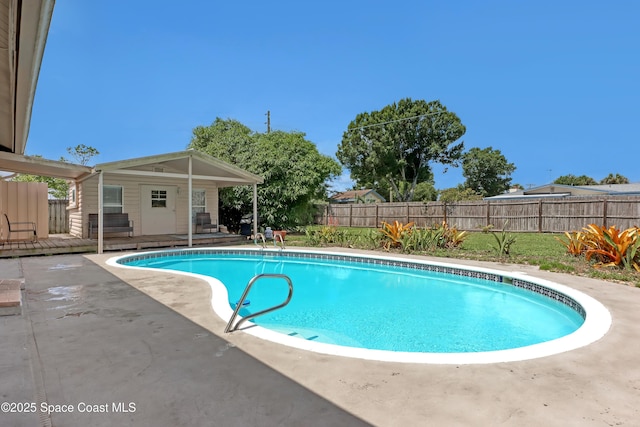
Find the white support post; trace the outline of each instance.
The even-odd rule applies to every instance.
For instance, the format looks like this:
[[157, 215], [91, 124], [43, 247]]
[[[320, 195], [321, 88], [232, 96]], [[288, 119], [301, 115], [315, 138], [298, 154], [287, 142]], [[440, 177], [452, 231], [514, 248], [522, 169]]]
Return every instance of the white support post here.
[[257, 183], [253, 183], [253, 221], [254, 225], [253, 230], [253, 235], [256, 236], [258, 232], [258, 221], [257, 200]]
[[188, 160], [188, 247], [192, 247], [193, 221], [193, 215], [192, 202], [193, 204], [192, 195], [192, 155], [189, 155]]
[[103, 254], [103, 182], [104, 180], [103, 175], [103, 171], [99, 171], [98, 194], [98, 249], [98, 254]]

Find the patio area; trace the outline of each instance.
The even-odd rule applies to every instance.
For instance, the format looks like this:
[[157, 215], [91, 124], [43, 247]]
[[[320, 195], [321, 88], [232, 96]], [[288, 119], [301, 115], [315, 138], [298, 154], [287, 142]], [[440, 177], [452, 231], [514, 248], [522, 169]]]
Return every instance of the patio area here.
[[[0, 259], [0, 269], [8, 279], [25, 278], [24, 305], [22, 316], [0, 317], [0, 338], [5, 344], [0, 351], [0, 375], [4, 376], [0, 389], [5, 401], [36, 401], [77, 407], [81, 403], [135, 403], [135, 413], [68, 413], [54, 412], [42, 418], [54, 425], [233, 425], [290, 426], [358, 425], [535, 426], [568, 426], [637, 425], [640, 414], [636, 399], [640, 393], [640, 367], [636, 358], [640, 350], [640, 289], [587, 278], [541, 271], [534, 266], [456, 260], [451, 262], [508, 271], [518, 271], [569, 286], [596, 298], [608, 308], [614, 320], [610, 330], [602, 339], [586, 347], [540, 359], [482, 365], [425, 365], [371, 361], [319, 354], [280, 345], [242, 333], [223, 334], [225, 322], [212, 311], [210, 286], [197, 278], [169, 273], [116, 268], [104, 263], [115, 253]], [[36, 426], [37, 414], [0, 414], [0, 425]]]

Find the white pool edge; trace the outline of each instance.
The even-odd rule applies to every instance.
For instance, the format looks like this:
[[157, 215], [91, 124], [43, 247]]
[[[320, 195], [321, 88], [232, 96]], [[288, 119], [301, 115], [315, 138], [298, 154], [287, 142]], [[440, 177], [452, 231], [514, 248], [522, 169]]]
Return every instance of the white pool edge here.
[[[584, 324], [571, 334], [551, 341], [514, 349], [485, 352], [457, 353], [424, 353], [375, 350], [335, 345], [300, 339], [255, 325], [249, 322], [237, 332], [245, 333], [262, 339], [299, 349], [330, 355], [390, 362], [432, 364], [482, 364], [521, 361], [539, 358], [567, 352], [586, 346], [599, 340], [609, 331], [612, 321], [610, 312], [600, 302], [586, 294], [570, 287], [520, 272], [514, 272], [450, 263], [374, 254], [358, 254], [336, 251], [287, 249], [286, 253], [296, 253], [326, 255], [334, 255], [357, 258], [387, 260], [446, 267], [463, 270], [489, 273], [508, 278], [519, 279], [555, 290], [573, 299], [582, 306], [586, 314]], [[200, 279], [208, 283], [211, 289], [211, 305], [215, 313], [227, 323], [234, 312], [228, 303], [228, 294], [225, 286], [218, 279], [198, 274], [179, 271], [123, 265], [117, 262], [121, 259], [131, 257], [132, 253], [111, 258], [106, 261], [107, 265], [122, 268], [171, 272]], [[133, 256], [142, 256], [146, 254], [197, 251], [221, 251], [236, 250], [259, 253], [266, 250], [258, 248], [222, 248], [196, 248], [173, 250], [152, 251], [137, 253]], [[278, 249], [265, 249], [270, 252], [278, 252]]]

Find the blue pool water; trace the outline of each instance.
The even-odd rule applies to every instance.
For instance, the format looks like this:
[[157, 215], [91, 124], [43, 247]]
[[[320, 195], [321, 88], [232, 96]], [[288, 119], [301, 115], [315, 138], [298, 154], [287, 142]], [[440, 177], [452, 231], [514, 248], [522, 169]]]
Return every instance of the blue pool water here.
[[[493, 351], [523, 347], [556, 339], [576, 331], [584, 323], [584, 318], [569, 306], [534, 292], [503, 283], [482, 279], [402, 267], [386, 266], [373, 263], [301, 258], [274, 255], [209, 253], [171, 256], [167, 256], [118, 261], [127, 265], [190, 272], [213, 277], [221, 281], [228, 290], [229, 305], [234, 308], [246, 285], [255, 275], [263, 273], [283, 273], [292, 279], [294, 291], [291, 303], [284, 308], [252, 320], [256, 324], [290, 336], [318, 342], [371, 349], [412, 352], [460, 353]], [[269, 278], [257, 281], [248, 297], [251, 303], [239, 312], [244, 316], [280, 303], [287, 297], [288, 289], [285, 280]]]

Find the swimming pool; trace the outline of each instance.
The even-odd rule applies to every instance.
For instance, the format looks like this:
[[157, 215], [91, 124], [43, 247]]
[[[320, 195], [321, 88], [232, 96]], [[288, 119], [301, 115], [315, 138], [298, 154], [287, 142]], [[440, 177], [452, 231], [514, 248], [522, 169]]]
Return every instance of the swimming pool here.
[[[273, 272], [291, 275], [295, 289], [293, 302], [285, 308], [253, 320], [259, 326], [243, 329], [248, 333], [295, 347], [326, 353], [381, 360], [396, 360], [433, 363], [482, 363], [533, 358], [577, 348], [596, 340], [609, 330], [610, 318], [605, 308], [589, 297], [572, 289], [517, 273], [508, 274], [498, 271], [390, 257], [302, 251], [279, 251], [244, 249], [198, 249], [146, 253], [114, 259], [113, 264], [139, 268], [162, 268], [204, 278], [212, 287], [212, 305], [217, 314], [225, 320], [230, 318], [233, 305], [250, 279], [257, 274]], [[250, 305], [239, 312], [244, 315], [280, 303], [286, 295], [286, 283], [267, 283], [272, 279], [265, 279], [264, 283], [256, 284], [249, 295]]]

